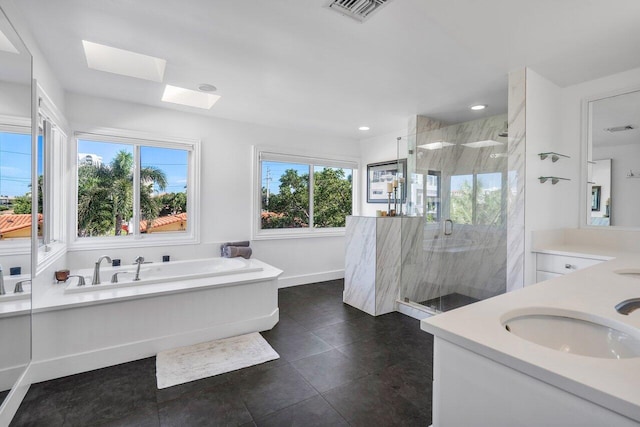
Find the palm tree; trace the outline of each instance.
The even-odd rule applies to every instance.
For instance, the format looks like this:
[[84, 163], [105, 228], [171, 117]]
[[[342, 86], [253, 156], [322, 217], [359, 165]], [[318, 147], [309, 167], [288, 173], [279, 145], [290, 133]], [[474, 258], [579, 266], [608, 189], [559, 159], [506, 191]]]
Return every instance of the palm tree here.
[[[115, 235], [121, 235], [123, 224], [133, 217], [133, 153], [121, 150], [116, 155], [109, 165], [81, 165], [78, 174], [78, 221], [79, 235], [104, 235], [113, 230]], [[140, 169], [140, 205], [142, 214], [146, 219], [151, 220], [157, 216], [160, 209], [159, 205], [152, 196], [154, 186], [161, 190], [167, 186], [167, 178], [163, 171], [155, 167], [145, 167]]]

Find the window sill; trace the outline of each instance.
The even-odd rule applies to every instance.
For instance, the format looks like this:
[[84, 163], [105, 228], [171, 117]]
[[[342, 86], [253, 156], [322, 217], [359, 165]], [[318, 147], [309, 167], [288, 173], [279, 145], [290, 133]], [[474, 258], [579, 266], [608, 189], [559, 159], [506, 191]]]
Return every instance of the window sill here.
[[68, 252], [89, 250], [106, 249], [138, 248], [143, 247], [175, 246], [186, 245], [195, 245], [200, 243], [200, 239], [193, 236], [188, 235], [179, 237], [161, 236], [157, 236], [134, 239], [125, 237], [98, 237], [77, 239], [68, 246]]
[[293, 239], [312, 238], [335, 237], [343, 237], [345, 234], [345, 228], [331, 228], [333, 229], [317, 230], [300, 229], [290, 230], [285, 230], [273, 229], [268, 231], [262, 230], [252, 236], [252, 240], [276, 240]]
[[58, 242], [54, 242], [44, 246], [38, 248], [37, 262], [36, 275], [37, 276], [51, 266], [59, 258], [66, 253], [66, 244]]

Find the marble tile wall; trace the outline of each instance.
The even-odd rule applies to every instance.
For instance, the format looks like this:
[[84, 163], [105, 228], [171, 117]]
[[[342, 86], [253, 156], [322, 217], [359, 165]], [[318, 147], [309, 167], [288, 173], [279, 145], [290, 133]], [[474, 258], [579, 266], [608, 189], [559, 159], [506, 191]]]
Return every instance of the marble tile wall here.
[[522, 288], [524, 284], [525, 229], [525, 159], [526, 137], [526, 68], [509, 74], [508, 105], [509, 136], [508, 141], [508, 160], [509, 192], [507, 239], [507, 292]]

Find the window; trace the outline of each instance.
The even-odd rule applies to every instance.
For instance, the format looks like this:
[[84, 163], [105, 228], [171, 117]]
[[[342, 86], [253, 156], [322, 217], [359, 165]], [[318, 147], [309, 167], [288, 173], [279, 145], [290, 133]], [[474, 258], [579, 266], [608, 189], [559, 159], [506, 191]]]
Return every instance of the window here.
[[450, 209], [450, 217], [455, 223], [462, 224], [493, 225], [499, 225], [504, 222], [502, 205], [505, 197], [503, 189], [503, 173], [489, 173], [458, 175], [451, 176]]
[[352, 214], [354, 201], [354, 174], [357, 170], [357, 164], [353, 162], [323, 159], [264, 152], [258, 152], [259, 202], [259, 212], [255, 236], [270, 236], [286, 234], [296, 235], [335, 230], [345, 227], [346, 217]]
[[119, 241], [128, 241], [145, 238], [151, 235], [172, 236], [195, 238], [195, 226], [196, 162], [195, 158], [197, 145], [192, 142], [161, 141], [115, 136], [87, 134], [77, 134], [77, 211], [76, 234], [79, 239], [94, 237], [109, 237]]
[[32, 211], [31, 188], [31, 136], [29, 127], [23, 130], [13, 129], [0, 125], [0, 240], [17, 239], [31, 239], [31, 215]]

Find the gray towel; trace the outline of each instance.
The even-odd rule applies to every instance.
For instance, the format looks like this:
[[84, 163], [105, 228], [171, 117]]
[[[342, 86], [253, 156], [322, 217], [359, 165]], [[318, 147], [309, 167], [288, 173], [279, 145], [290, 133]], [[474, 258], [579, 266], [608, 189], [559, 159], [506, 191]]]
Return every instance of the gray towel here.
[[222, 256], [226, 258], [241, 257], [247, 259], [251, 258], [252, 250], [250, 247], [226, 246], [222, 249]]
[[225, 247], [231, 246], [240, 247], [249, 247], [250, 245], [250, 241], [238, 241], [236, 242], [229, 242], [223, 243], [220, 247], [221, 256], [224, 256], [224, 251]]

